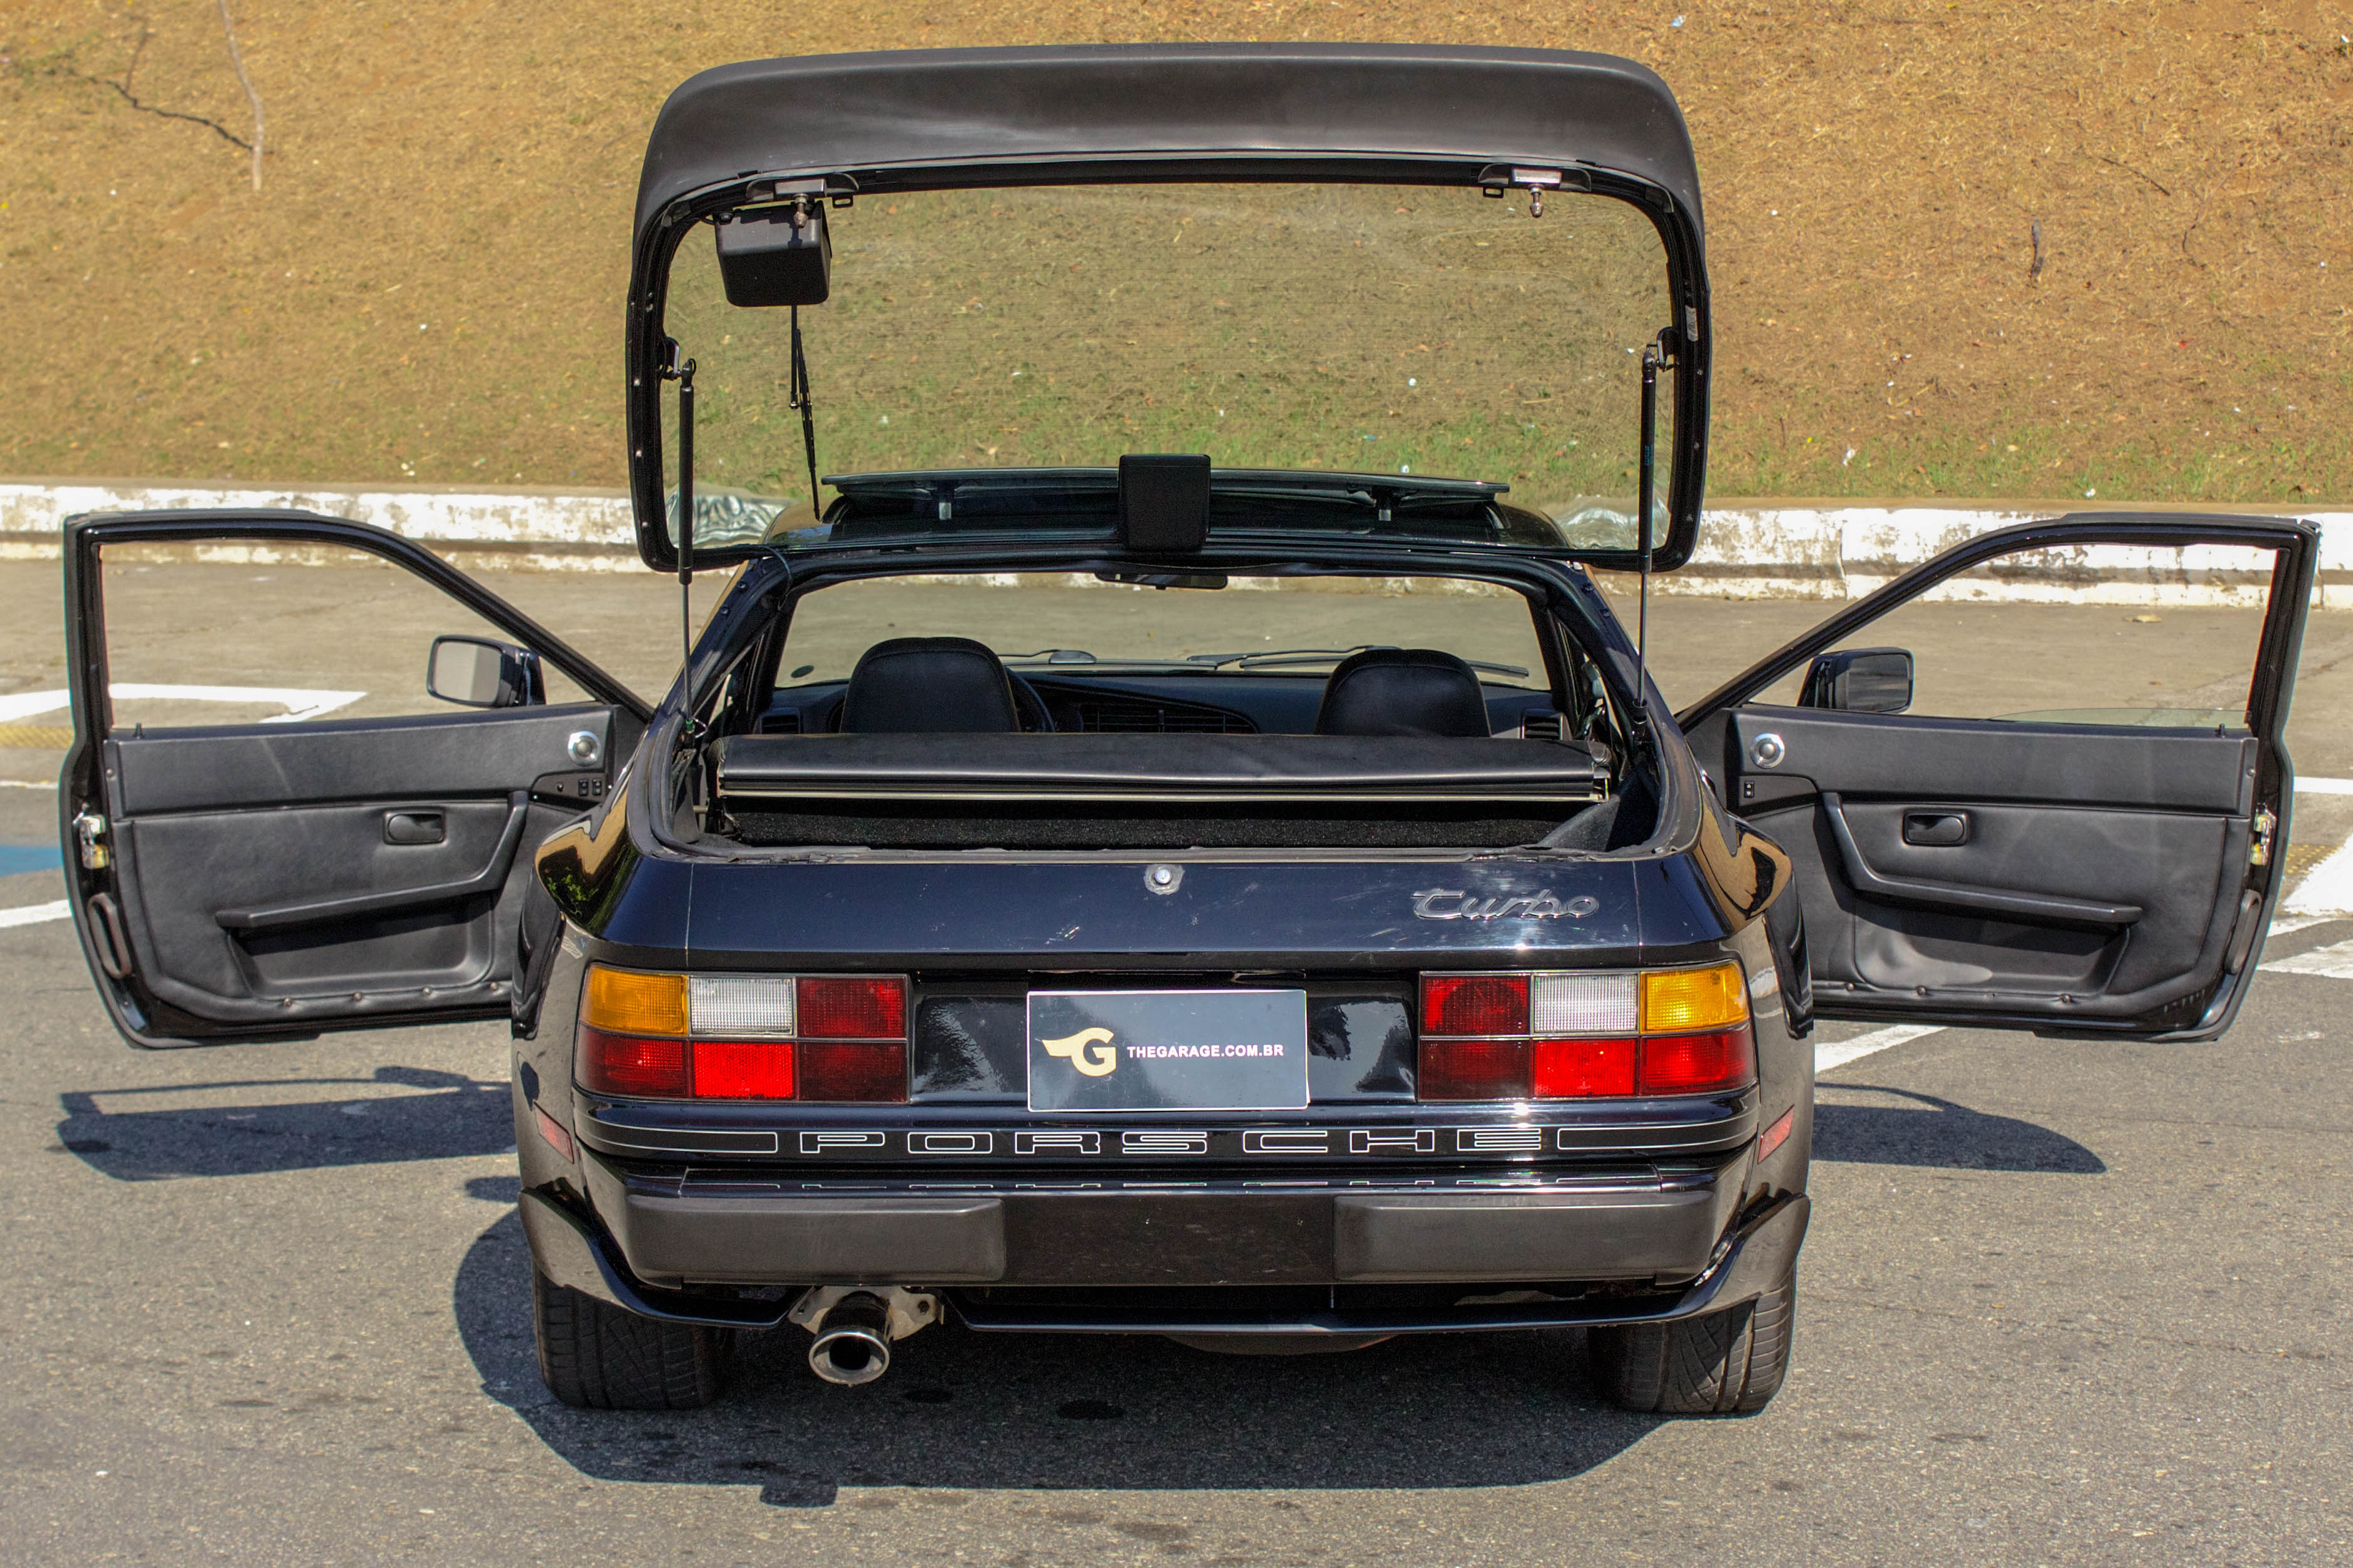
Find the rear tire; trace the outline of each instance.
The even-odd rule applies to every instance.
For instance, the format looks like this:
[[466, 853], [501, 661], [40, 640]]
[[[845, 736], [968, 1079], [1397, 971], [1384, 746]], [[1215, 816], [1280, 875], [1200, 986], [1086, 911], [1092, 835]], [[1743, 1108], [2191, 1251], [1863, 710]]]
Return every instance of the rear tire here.
[[1784, 1380], [1791, 1348], [1796, 1286], [1794, 1268], [1779, 1285], [1751, 1302], [1686, 1321], [1594, 1328], [1588, 1333], [1588, 1364], [1595, 1387], [1612, 1403], [1630, 1411], [1668, 1415], [1752, 1414], [1764, 1408]]
[[689, 1409], [710, 1405], [721, 1390], [733, 1350], [733, 1331], [659, 1321], [638, 1316], [547, 1279], [533, 1270], [535, 1335], [543, 1380], [559, 1401], [575, 1407], [609, 1409]]

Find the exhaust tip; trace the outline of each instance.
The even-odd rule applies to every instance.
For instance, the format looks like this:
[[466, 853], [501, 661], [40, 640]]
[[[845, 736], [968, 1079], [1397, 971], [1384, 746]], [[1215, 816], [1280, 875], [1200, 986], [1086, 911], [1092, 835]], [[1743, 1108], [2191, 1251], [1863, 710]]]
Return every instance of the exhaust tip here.
[[842, 1386], [855, 1386], [876, 1381], [887, 1372], [892, 1358], [889, 1343], [882, 1335], [862, 1325], [827, 1329], [813, 1341], [808, 1354], [809, 1366], [822, 1380]]

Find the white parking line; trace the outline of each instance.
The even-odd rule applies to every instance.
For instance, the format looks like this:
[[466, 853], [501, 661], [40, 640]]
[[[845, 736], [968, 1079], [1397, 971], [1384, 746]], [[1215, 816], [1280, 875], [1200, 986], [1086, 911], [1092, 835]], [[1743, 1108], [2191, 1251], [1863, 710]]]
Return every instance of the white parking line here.
[[[142, 700], [269, 704], [285, 707], [289, 711], [263, 719], [262, 722], [294, 722], [318, 718], [364, 698], [365, 691], [116, 682], [109, 686], [111, 696], [118, 700]], [[68, 707], [70, 694], [64, 689], [0, 695], [0, 723], [8, 723]]]
[[2349, 840], [2314, 867], [2282, 907], [2290, 914], [2320, 914], [2353, 911], [2353, 840]]
[[1866, 1056], [1940, 1032], [1943, 1026], [1890, 1026], [1841, 1042], [1821, 1044], [1817, 1046], [1815, 1066], [1817, 1073], [1829, 1071]]
[[2261, 965], [2265, 971], [2314, 975], [2342, 979], [2353, 979], [2353, 940], [2326, 945]]
[[71, 913], [70, 900], [59, 900], [47, 903], [0, 910], [0, 928], [7, 928], [65, 919]]

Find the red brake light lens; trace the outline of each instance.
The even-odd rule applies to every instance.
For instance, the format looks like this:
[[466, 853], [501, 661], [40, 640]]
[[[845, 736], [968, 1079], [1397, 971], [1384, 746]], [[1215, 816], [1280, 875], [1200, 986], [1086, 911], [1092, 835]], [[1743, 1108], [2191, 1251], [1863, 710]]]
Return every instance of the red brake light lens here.
[[692, 1043], [692, 1091], [695, 1098], [742, 1100], [794, 1099], [796, 1084], [795, 1046], [788, 1042], [741, 1042], [698, 1040]]
[[1518, 1039], [1425, 1039], [1420, 1046], [1418, 1081], [1418, 1094], [1425, 1100], [1473, 1100], [1523, 1098], [1526, 1094], [1529, 1070], [1529, 1042]]
[[906, 1055], [904, 1044], [883, 1044], [805, 1041], [798, 1046], [799, 1069], [798, 1098], [804, 1101], [899, 1102], [907, 1100]]
[[652, 1097], [683, 1097], [689, 1093], [686, 1041], [675, 1038], [658, 1038], [617, 1035], [585, 1025], [579, 1028], [577, 1058], [580, 1080], [590, 1091], [622, 1096]]
[[905, 982], [900, 978], [802, 978], [797, 986], [798, 1033], [803, 1038], [855, 1039], [886, 1039], [905, 1037], [906, 1003]]
[[1535, 1098], [1551, 1099], [1632, 1096], [1637, 1090], [1637, 1041], [1630, 1037], [1595, 1039], [1545, 1039], [1532, 1043], [1531, 1091]]
[[1711, 1092], [1742, 1088], [1757, 1079], [1757, 1065], [1753, 1036], [1746, 1026], [1702, 1034], [1644, 1037], [1641, 1047], [1640, 1091], [1646, 1095], [1675, 1095]]
[[1426, 1036], [1485, 1036], [1525, 1035], [1528, 1029], [1528, 978], [1523, 975], [1459, 976], [1426, 976], [1422, 981], [1422, 1034]]

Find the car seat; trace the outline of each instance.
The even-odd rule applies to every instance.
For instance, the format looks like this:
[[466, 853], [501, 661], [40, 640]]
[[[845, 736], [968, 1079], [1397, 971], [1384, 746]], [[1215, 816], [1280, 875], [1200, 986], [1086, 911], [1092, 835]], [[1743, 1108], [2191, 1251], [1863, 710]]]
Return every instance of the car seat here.
[[837, 728], [843, 733], [986, 733], [1016, 731], [1020, 728], [1008, 674], [994, 652], [977, 641], [957, 637], [900, 637], [874, 644], [860, 657], [847, 684]]
[[1415, 648], [1369, 648], [1352, 655], [1338, 664], [1328, 679], [1314, 723], [1314, 733], [1328, 735], [1487, 737], [1493, 734], [1487, 707], [1477, 675], [1464, 660], [1440, 650]]

